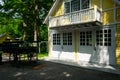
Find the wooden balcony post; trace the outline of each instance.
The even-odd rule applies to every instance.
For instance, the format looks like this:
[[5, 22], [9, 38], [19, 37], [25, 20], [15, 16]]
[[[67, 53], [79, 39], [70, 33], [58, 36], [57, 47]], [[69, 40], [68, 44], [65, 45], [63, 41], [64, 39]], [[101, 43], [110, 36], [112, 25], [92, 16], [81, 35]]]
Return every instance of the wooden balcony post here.
[[94, 21], [98, 20], [97, 19], [97, 6], [95, 4], [94, 9], [94, 15], [95, 13], [94, 17]]

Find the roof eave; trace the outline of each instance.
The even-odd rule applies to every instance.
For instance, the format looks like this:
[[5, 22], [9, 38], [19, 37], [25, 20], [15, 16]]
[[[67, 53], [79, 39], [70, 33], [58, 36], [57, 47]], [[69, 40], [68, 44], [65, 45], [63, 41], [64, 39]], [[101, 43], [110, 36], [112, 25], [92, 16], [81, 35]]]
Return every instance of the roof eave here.
[[49, 19], [49, 17], [53, 12], [57, 6], [60, 0], [55, 0], [54, 4], [53, 5], [49, 11], [49, 12], [43, 22], [43, 24], [47, 23]]

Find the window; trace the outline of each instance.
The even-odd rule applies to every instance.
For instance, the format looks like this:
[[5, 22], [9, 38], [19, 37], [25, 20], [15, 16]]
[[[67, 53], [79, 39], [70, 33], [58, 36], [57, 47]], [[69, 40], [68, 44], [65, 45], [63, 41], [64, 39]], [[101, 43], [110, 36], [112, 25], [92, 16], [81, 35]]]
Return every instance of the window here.
[[70, 0], [69, 2], [65, 2], [64, 6], [65, 5], [64, 9], [65, 7], [65, 13], [71, 13], [69, 12], [79, 11], [80, 10], [89, 8], [90, 0]]
[[96, 31], [96, 41], [97, 45], [103, 46], [103, 30], [100, 30]]
[[81, 0], [82, 2], [81, 1], [82, 5], [82, 9], [86, 9], [89, 8], [89, 2], [90, 4], [89, 0]]
[[72, 45], [72, 33], [63, 33], [63, 45]]
[[72, 12], [80, 10], [80, 0], [72, 0], [71, 3], [71, 10]]
[[63, 45], [67, 45], [67, 33], [63, 33]]
[[80, 32], [80, 45], [84, 46], [85, 44], [85, 32]]
[[70, 2], [66, 2], [65, 5], [65, 13], [70, 13]]
[[86, 31], [88, 32], [80, 32], [80, 45], [83, 46], [87, 46], [85, 45], [89, 46], [92, 46], [92, 32], [90, 31]]
[[92, 33], [93, 32], [89, 31], [87, 32], [86, 33], [86, 45], [88, 46], [92, 46]]
[[111, 30], [109, 29], [105, 29], [107, 30], [100, 30], [96, 31], [96, 41], [97, 45], [104, 46], [111, 46]]
[[53, 45], [56, 45], [56, 34], [53, 34]]
[[53, 45], [60, 45], [61, 44], [60, 41], [60, 34], [58, 32], [57, 34], [53, 34]]
[[109, 28], [108, 30], [104, 30], [104, 46], [111, 46], [111, 30]]

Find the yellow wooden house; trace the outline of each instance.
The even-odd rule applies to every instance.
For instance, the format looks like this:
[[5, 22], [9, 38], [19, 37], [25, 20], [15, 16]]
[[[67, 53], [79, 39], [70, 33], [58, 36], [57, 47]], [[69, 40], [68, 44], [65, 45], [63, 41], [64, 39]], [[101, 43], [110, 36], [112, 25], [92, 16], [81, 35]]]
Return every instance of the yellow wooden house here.
[[53, 5], [50, 10], [44, 21], [45, 24], [46, 22], [49, 26], [48, 31], [49, 29], [49, 40], [48, 38], [49, 44], [49, 56], [55, 59], [71, 61], [82, 62], [95, 63], [99, 64], [112, 65], [120, 65], [120, 0], [55, 0]]
[[1, 44], [8, 38], [12, 38], [7, 34], [0, 34], [0, 44]]

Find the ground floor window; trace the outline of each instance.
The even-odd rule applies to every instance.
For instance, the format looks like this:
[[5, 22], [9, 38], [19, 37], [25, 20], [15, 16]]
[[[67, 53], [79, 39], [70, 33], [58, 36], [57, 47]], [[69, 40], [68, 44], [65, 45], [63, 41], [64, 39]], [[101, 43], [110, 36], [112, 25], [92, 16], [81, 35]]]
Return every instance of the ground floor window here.
[[72, 33], [70, 32], [68, 33], [63, 33], [63, 45], [72, 45]]
[[85, 46], [85, 45], [90, 46], [92, 46], [92, 31], [88, 31], [84, 32], [80, 32], [80, 45]]
[[111, 29], [108, 29], [104, 30], [97, 30], [96, 33], [96, 41], [97, 45], [104, 46], [111, 46]]
[[60, 33], [55, 33], [57, 34], [53, 34], [53, 45], [60, 45], [61, 43], [60, 37]]

